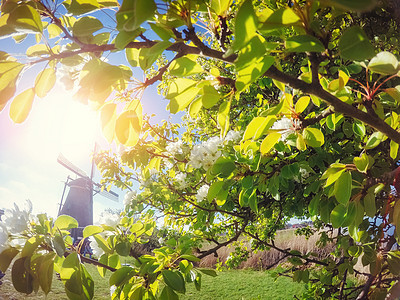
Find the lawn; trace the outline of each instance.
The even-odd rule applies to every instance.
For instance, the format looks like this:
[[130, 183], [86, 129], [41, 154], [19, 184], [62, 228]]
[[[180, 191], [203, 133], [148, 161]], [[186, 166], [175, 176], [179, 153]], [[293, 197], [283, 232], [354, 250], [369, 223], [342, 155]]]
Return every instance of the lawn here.
[[191, 299], [202, 300], [214, 299], [213, 300], [223, 299], [236, 300], [246, 300], [261, 299], [265, 300], [272, 299], [276, 300], [283, 299], [281, 300], [293, 299], [293, 295], [301, 295], [304, 289], [304, 284], [294, 283], [291, 278], [283, 277], [279, 277], [276, 281], [271, 275], [273, 271], [232, 270], [219, 273], [217, 277], [213, 277], [202, 275], [202, 286], [200, 291], [195, 290], [194, 285], [188, 285], [185, 296], [180, 297], [185, 300]]
[[[186, 300], [190, 299], [201, 300], [211, 299], [215, 300], [222, 299], [236, 300], [269, 299], [293, 299], [293, 295], [301, 295], [305, 284], [294, 283], [290, 278], [281, 277], [275, 282], [270, 271], [235, 270], [231, 271], [220, 272], [217, 277], [212, 277], [205, 275], [202, 276], [202, 286], [201, 291], [197, 291], [192, 283], [187, 285], [187, 291], [185, 295], [181, 295], [181, 299]], [[64, 293], [64, 288], [62, 283], [54, 278], [52, 290], [46, 298], [41, 291], [36, 295], [25, 296], [16, 292], [11, 285], [9, 272], [3, 280], [3, 285], [0, 286], [0, 299], [16, 300], [29, 299], [34, 300], [39, 299], [56, 300], [67, 299]], [[90, 265], [86, 267], [95, 281], [95, 295], [94, 299], [110, 299], [108, 284], [104, 284], [108, 279], [109, 273], [106, 279], [100, 277], [95, 267]]]

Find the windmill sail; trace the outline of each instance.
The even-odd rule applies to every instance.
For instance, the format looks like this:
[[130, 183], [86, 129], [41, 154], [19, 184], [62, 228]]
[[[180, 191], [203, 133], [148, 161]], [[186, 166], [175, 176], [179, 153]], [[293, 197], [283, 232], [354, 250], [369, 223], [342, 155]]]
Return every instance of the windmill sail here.
[[86, 173], [82, 170], [73, 164], [60, 153], [57, 159], [57, 163], [58, 162], [65, 167], [77, 175], [81, 177], [88, 177]]

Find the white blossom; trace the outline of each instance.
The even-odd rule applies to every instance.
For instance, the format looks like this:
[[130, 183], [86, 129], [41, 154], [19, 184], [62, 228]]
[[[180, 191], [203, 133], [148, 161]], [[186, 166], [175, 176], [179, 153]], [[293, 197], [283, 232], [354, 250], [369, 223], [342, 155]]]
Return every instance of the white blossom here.
[[100, 258], [100, 257], [104, 252], [99, 246], [93, 236], [89, 236], [90, 246], [92, 250], [93, 254], [96, 258]]
[[8, 248], [8, 233], [7, 229], [4, 225], [0, 223], [0, 253], [7, 248]]
[[167, 169], [172, 169], [174, 165], [173, 164], [170, 160], [169, 158], [163, 158], [162, 160], [164, 164]]
[[123, 203], [124, 207], [125, 206], [129, 205], [135, 200], [137, 196], [137, 192], [135, 191], [130, 191], [125, 195]]
[[105, 211], [100, 215], [99, 222], [101, 224], [103, 224], [111, 227], [115, 227], [119, 224], [120, 220], [120, 216], [119, 214], [115, 214]]
[[201, 186], [197, 192], [196, 197], [197, 200], [200, 201], [206, 198], [208, 193], [209, 187], [209, 185], [207, 184], [203, 184], [205, 185]]
[[206, 170], [212, 166], [215, 162], [221, 155], [221, 151], [219, 149], [222, 144], [222, 140], [218, 137], [213, 137], [208, 140], [200, 144], [194, 146], [191, 152], [190, 161], [191, 165], [195, 168], [199, 168], [203, 167]]
[[110, 296], [114, 296], [113, 295], [117, 288], [117, 286], [113, 285], [110, 287]]
[[293, 120], [289, 119], [285, 116], [281, 119], [276, 121], [271, 128], [272, 130], [276, 130], [281, 133], [281, 137], [280, 140], [285, 141], [288, 137], [290, 134], [295, 133], [295, 126], [297, 122], [297, 120]]
[[186, 181], [187, 177], [188, 176], [184, 173], [180, 173], [182, 172], [178, 173], [175, 177], [175, 180], [177, 184], [179, 187], [179, 188], [183, 189], [187, 187], [188, 186], [188, 182]]
[[230, 130], [225, 137], [225, 142], [231, 142], [231, 141], [235, 143], [236, 142], [238, 142], [241, 138], [242, 134], [240, 132], [232, 130]]
[[183, 144], [181, 140], [180, 140], [176, 142], [169, 143], [166, 148], [166, 151], [173, 156], [175, 156], [179, 154], [183, 154], [183, 148], [182, 150]]
[[14, 209], [7, 209], [5, 210], [4, 219], [4, 223], [7, 228], [7, 229], [11, 234], [15, 234], [20, 233], [28, 228], [29, 220], [29, 216], [32, 211], [32, 204], [30, 200], [26, 200], [26, 204], [24, 209], [22, 211], [14, 202]]

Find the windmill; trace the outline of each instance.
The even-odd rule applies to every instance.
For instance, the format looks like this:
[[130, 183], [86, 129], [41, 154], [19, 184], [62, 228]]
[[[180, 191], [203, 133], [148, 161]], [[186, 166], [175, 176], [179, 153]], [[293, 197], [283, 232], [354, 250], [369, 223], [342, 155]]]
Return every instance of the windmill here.
[[[97, 194], [101, 195], [113, 201], [118, 202], [118, 196], [115, 192], [102, 190], [102, 185], [93, 181], [94, 171], [95, 166], [93, 161], [92, 164], [90, 177], [82, 170], [76, 166], [61, 154], [60, 153], [56, 161], [63, 166], [77, 175], [78, 179], [73, 179], [69, 176], [67, 177], [60, 203], [58, 215], [68, 215], [73, 217], [77, 220], [79, 225], [78, 230], [73, 230], [71, 233], [72, 237], [76, 238], [82, 235], [82, 231], [84, 227], [93, 224], [93, 196]], [[63, 199], [67, 186], [69, 187], [69, 192], [63, 204]], [[95, 151], [96, 153], [96, 146]]]

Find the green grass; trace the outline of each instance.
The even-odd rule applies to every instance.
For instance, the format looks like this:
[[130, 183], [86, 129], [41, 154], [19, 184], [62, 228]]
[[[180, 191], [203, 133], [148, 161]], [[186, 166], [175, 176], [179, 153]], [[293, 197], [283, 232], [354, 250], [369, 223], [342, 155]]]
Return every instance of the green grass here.
[[[266, 300], [270, 299], [279, 300], [293, 299], [293, 295], [301, 295], [304, 288], [304, 284], [294, 283], [291, 279], [284, 277], [280, 277], [275, 281], [271, 275], [272, 271], [233, 270], [218, 273], [217, 278], [202, 274], [202, 287], [200, 291], [195, 290], [194, 284], [187, 284], [187, 290], [185, 295], [181, 295], [181, 299], [186, 300], [192, 299], [199, 300], [204, 300], [209, 299], [216, 300], [220, 299], [237, 300], [248, 300], [259, 299]], [[36, 295], [27, 295], [21, 294], [15, 291], [11, 284], [10, 272], [8, 271], [3, 284], [0, 288], [0, 299], [10, 299], [20, 300], [25, 299], [36, 300], [40, 299], [55, 300], [69, 299], [65, 296], [63, 284], [54, 277], [53, 281], [52, 290], [45, 299], [44, 292], [40, 292]], [[91, 265], [85, 265], [95, 282], [95, 294], [94, 299], [98, 300], [110, 299], [108, 280], [110, 273], [106, 274], [106, 278], [101, 278], [95, 267]]]
[[271, 276], [272, 271], [233, 270], [232, 270], [219, 273], [217, 277], [212, 277], [205, 275], [202, 276], [202, 286], [200, 291], [196, 290], [193, 284], [188, 284], [186, 294], [180, 297], [185, 300], [193, 299], [200, 300], [206, 300], [211, 299], [216, 300], [220, 299], [237, 300], [249, 300], [260, 299], [265, 300], [272, 299], [276, 300], [283, 299], [281, 300], [293, 299], [293, 295], [301, 295], [304, 290], [304, 284], [294, 283], [291, 278], [284, 277], [280, 277], [276, 280]]

